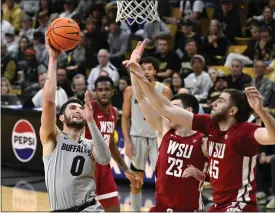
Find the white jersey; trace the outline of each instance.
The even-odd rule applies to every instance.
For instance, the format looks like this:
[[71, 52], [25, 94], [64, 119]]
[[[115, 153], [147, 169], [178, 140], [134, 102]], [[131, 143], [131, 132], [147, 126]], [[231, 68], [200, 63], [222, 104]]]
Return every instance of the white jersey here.
[[[136, 99], [134, 95], [132, 95], [131, 102], [131, 123], [130, 134], [131, 136], [135, 136], [147, 138], [156, 138], [156, 134], [154, 129], [147, 123]], [[156, 82], [155, 88], [158, 92], [162, 94], [164, 89], [164, 85], [162, 83]]]
[[[53, 152], [49, 155], [43, 158], [45, 174], [45, 180], [49, 198], [51, 210], [61, 210], [70, 208], [76, 206], [80, 206], [92, 200], [95, 196], [94, 167], [94, 162], [92, 152], [94, 146], [91, 140], [89, 140], [82, 138], [78, 143], [74, 141], [64, 133], [62, 131], [57, 137], [57, 143]], [[84, 210], [87, 211], [91, 208], [91, 212], [93, 209], [92, 205]]]

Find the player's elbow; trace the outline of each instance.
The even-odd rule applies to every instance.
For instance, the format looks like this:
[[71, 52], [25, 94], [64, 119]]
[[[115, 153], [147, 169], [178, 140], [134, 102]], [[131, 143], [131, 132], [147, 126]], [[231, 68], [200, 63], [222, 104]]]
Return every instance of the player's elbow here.
[[105, 155], [98, 156], [96, 159], [96, 162], [101, 165], [108, 165], [110, 163], [111, 159], [111, 154], [109, 150]]

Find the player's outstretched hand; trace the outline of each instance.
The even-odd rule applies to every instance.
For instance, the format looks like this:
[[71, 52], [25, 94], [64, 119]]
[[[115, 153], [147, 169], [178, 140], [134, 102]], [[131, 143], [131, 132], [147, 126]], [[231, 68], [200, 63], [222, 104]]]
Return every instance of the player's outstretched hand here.
[[143, 185], [143, 181], [141, 177], [139, 176], [134, 172], [129, 169], [125, 171], [125, 176], [130, 180], [131, 184], [131, 186], [134, 186], [135, 188], [139, 188]]
[[123, 65], [140, 80], [144, 81], [148, 81], [145, 77], [141, 69], [141, 67], [137, 62], [130, 60], [125, 60], [124, 62], [123, 60]]
[[138, 63], [140, 60], [144, 51], [146, 44], [146, 38], [143, 42], [139, 41], [136, 47], [133, 51], [130, 57], [130, 60]]
[[262, 96], [258, 90], [257, 91], [256, 87], [253, 86], [245, 88], [245, 92], [250, 106], [252, 107], [255, 112], [258, 112], [264, 109], [263, 106], [263, 100]]
[[93, 108], [90, 101], [88, 89], [85, 93], [85, 104], [83, 112], [84, 114], [83, 116], [85, 117], [87, 122], [94, 122], [93, 113]]
[[201, 171], [197, 169], [197, 168], [192, 165], [188, 165], [188, 166], [184, 171], [182, 177], [185, 178], [193, 177], [198, 180], [200, 181], [204, 181], [205, 179], [205, 174]]
[[47, 34], [47, 30], [45, 33], [45, 40], [46, 46], [48, 50], [49, 58], [55, 59], [57, 60], [61, 53], [62, 52], [53, 49], [49, 43], [48, 37]]

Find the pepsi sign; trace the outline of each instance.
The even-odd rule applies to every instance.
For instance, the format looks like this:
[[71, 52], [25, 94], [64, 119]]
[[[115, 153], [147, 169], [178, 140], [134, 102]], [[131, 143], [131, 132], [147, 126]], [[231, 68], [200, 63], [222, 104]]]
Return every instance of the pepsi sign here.
[[35, 131], [32, 125], [29, 121], [21, 119], [22, 120], [17, 121], [13, 129], [12, 134], [12, 145], [14, 153], [18, 160], [22, 162], [27, 162], [31, 160], [35, 153], [37, 145], [37, 139]]

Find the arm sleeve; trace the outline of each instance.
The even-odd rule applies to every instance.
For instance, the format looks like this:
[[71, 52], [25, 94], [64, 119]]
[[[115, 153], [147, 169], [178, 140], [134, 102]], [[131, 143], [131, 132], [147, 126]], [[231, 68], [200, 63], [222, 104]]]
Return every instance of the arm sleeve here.
[[254, 136], [255, 130], [261, 127], [261, 126], [252, 123], [244, 122], [246, 123], [242, 123], [238, 128], [239, 131], [237, 131], [235, 138], [232, 142], [232, 147], [235, 152], [241, 155], [250, 157], [256, 155], [260, 146], [256, 140]]
[[95, 122], [91, 123], [88, 123], [88, 125], [89, 129], [93, 136], [93, 142], [95, 149], [95, 158], [96, 162], [102, 165], [105, 165], [109, 163], [111, 159], [111, 154], [109, 148], [98, 128]]
[[207, 135], [208, 135], [208, 132], [210, 128], [210, 126], [212, 123], [212, 121], [210, 115], [204, 114], [200, 115], [194, 114], [192, 125], [192, 130], [198, 131]]

